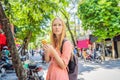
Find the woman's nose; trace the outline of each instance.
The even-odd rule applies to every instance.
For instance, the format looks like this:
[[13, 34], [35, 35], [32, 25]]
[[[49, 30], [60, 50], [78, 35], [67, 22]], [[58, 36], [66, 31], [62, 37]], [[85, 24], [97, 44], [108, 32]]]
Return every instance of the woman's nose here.
[[59, 28], [58, 24], [56, 27], [57, 28]]

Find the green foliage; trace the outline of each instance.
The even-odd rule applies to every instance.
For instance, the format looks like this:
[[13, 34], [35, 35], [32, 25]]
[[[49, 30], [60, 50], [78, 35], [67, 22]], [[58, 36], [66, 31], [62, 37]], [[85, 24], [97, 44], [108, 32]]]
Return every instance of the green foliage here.
[[82, 27], [84, 27], [84, 29], [88, 29], [92, 30], [94, 35], [99, 37], [99, 39], [102, 39], [111, 38], [115, 36], [120, 34], [120, 29], [119, 31], [120, 27], [120, 6], [118, 6], [119, 0], [81, 0], [83, 1], [79, 4], [78, 11], [78, 15], [79, 17], [82, 21]]
[[43, 25], [47, 27], [46, 24], [47, 24], [49, 19], [53, 18], [53, 12], [57, 10], [57, 5], [54, 3], [48, 0], [5, 0], [5, 9], [6, 13], [9, 18], [10, 22], [17, 26], [19, 33], [18, 31], [16, 37], [22, 39], [22, 40], [27, 36], [29, 31], [33, 32], [32, 33], [32, 40], [30, 41], [34, 41], [36, 40], [36, 36], [39, 34], [44, 34], [45, 31], [42, 28]]
[[15, 37], [19, 38], [20, 39], [24, 40], [25, 37], [29, 35], [28, 32], [32, 32], [31, 42], [33, 42], [38, 41], [38, 37], [42, 37], [41, 40], [44, 36], [44, 35], [48, 34], [48, 33], [50, 29], [48, 25], [51, 25], [49, 24], [48, 24], [52, 18], [56, 17], [55, 13], [56, 13], [60, 10], [58, 9], [65, 8], [68, 4], [68, 0], [64, 1], [66, 0], [5, 0], [4, 2], [5, 7], [5, 11], [11, 23], [12, 23], [17, 26], [17, 32]]

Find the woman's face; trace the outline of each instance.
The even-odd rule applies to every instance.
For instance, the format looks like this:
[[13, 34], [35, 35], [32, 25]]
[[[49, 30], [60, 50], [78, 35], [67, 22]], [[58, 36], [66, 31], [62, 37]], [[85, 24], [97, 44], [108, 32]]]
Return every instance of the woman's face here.
[[55, 19], [52, 25], [53, 33], [57, 36], [59, 36], [62, 32], [63, 25], [61, 20], [59, 19]]

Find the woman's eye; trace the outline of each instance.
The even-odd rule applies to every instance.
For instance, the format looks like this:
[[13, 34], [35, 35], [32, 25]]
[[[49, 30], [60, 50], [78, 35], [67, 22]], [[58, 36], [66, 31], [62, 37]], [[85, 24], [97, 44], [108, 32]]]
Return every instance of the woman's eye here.
[[61, 24], [58, 25], [61, 26]]
[[62, 24], [53, 24], [53, 26], [62, 26]]
[[53, 26], [57, 26], [55, 23]]

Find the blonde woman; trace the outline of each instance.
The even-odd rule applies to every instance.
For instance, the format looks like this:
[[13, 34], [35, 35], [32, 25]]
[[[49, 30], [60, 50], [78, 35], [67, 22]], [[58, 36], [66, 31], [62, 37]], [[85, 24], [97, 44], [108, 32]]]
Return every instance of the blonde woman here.
[[55, 18], [52, 22], [52, 30], [51, 41], [51, 45], [49, 44], [44, 45], [43, 48], [45, 52], [45, 58], [46, 62], [50, 62], [50, 63], [47, 74], [46, 80], [69, 80], [67, 69], [67, 66], [69, 62], [71, 55], [72, 49], [72, 45], [70, 41], [68, 40], [64, 43], [62, 51], [62, 52], [61, 54], [60, 47], [61, 49], [62, 42], [66, 35], [66, 29], [65, 31], [66, 27], [65, 24], [62, 19], [58, 18]]

